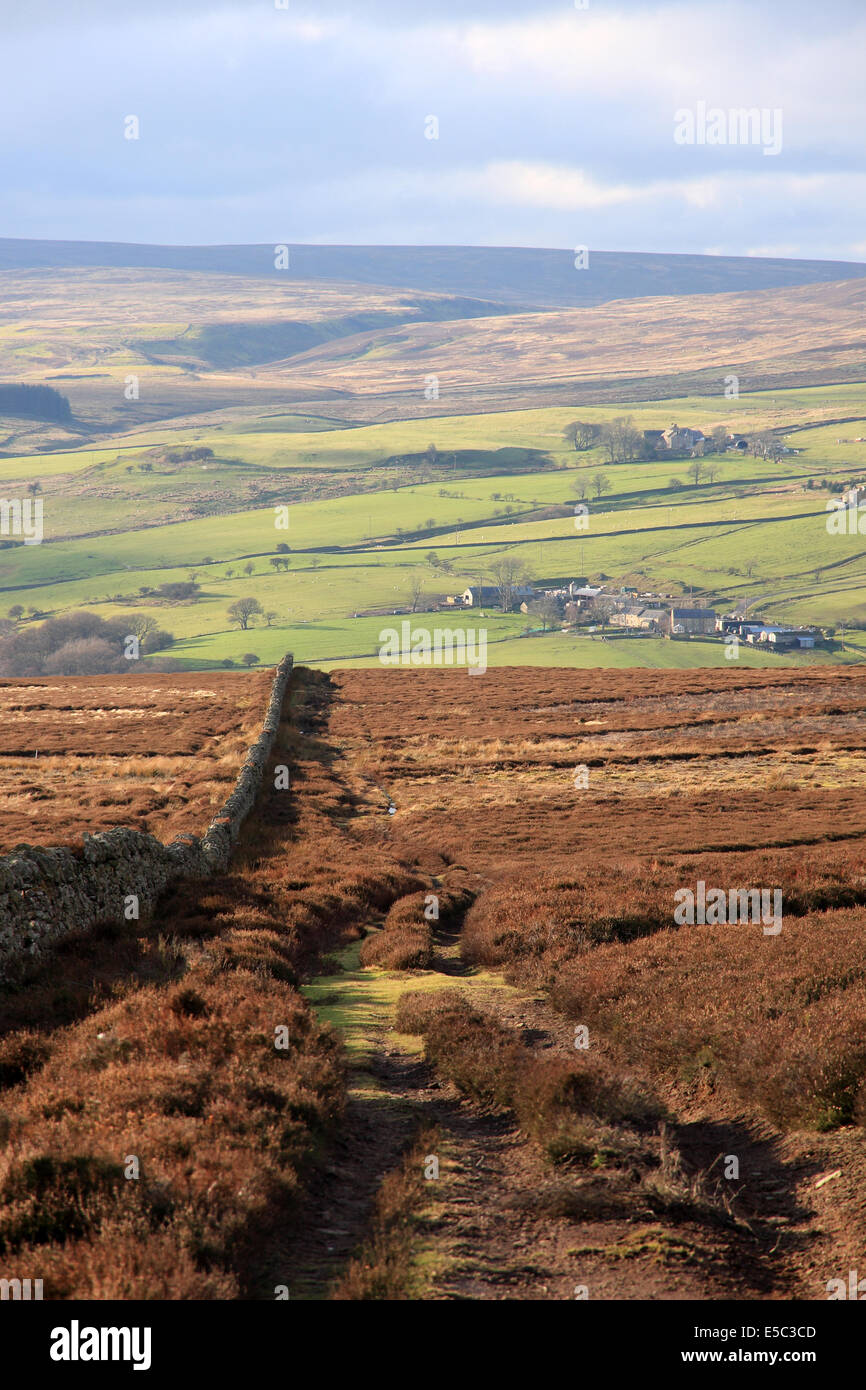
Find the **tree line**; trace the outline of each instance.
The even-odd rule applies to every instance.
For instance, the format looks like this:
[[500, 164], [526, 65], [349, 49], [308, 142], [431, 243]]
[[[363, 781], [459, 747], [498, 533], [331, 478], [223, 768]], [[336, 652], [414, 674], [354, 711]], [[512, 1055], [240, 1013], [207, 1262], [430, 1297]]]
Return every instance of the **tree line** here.
[[[569, 423], [562, 434], [576, 452], [584, 452], [595, 447], [601, 447], [609, 464], [644, 461], [673, 456], [670, 450], [659, 448], [655, 438], [635, 426], [632, 416], [623, 416], [601, 424], [578, 420]], [[772, 430], [758, 430], [748, 437], [748, 452], [756, 457], [778, 459], [783, 455], [783, 443]], [[726, 453], [729, 442], [729, 432], [726, 426], [717, 426], [696, 446], [699, 453], [703, 455]]]
[[17, 384], [0, 384], [0, 415], [20, 417], [49, 421], [66, 421], [71, 419], [72, 413], [69, 400], [57, 390], [48, 386]]
[[[128, 639], [136, 638], [138, 657], [147, 656], [172, 645], [175, 639], [170, 632], [160, 629], [154, 619], [142, 614], [130, 614], [106, 620], [85, 610], [45, 621], [38, 626], [21, 625], [9, 619], [0, 620], [0, 676], [17, 678], [50, 675], [73, 676], [128, 672], [136, 668], [137, 659], [127, 654], [135, 648]], [[22, 612], [19, 605], [10, 610], [10, 618]], [[157, 669], [150, 662], [149, 669]]]

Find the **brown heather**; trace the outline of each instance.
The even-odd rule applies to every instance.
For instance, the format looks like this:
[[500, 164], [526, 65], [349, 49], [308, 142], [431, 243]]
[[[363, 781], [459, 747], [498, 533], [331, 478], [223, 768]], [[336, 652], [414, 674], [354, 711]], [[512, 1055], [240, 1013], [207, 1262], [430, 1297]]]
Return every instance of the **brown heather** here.
[[[315, 724], [323, 693], [321, 677], [297, 672], [274, 758], [293, 765], [292, 800], [267, 790], [241, 838], [232, 872], [207, 884], [185, 884], [164, 899], [153, 920], [64, 940], [55, 957], [35, 967], [17, 991], [0, 1000], [0, 1250], [5, 1278], [38, 1269], [48, 1298], [192, 1298], [264, 1296], [261, 1271], [275, 1263], [306, 1169], [344, 1106], [344, 1068], [337, 1036], [318, 1023], [293, 985], [324, 949], [419, 882], [389, 855], [372, 862], [339, 828], [347, 807], [344, 790], [312, 736], [299, 735], [297, 726]], [[275, 1048], [275, 1028], [288, 1029], [288, 1048]], [[123, 1176], [133, 1155], [140, 1163], [139, 1179]]]
[[[295, 672], [275, 757], [292, 765], [291, 796], [264, 790], [227, 875], [169, 893], [151, 921], [69, 937], [0, 1003], [0, 1243], [5, 1277], [44, 1277], [47, 1297], [273, 1297], [298, 1199], [344, 1110], [344, 1059], [335, 1035], [316, 1020], [295, 987], [335, 945], [363, 936], [364, 962], [423, 969], [445, 935], [461, 930], [464, 968], [484, 965], [545, 996], [551, 1051], [536, 1051], [482, 989], [483, 1009], [460, 998], [472, 985], [401, 1000], [397, 1028], [423, 1033], [428, 1061], [473, 1104], [501, 1109], [554, 1160], [593, 1165], [616, 1127], [612, 1164], [659, 1114], [658, 1095], [672, 1112], [706, 1104], [727, 1123], [746, 1113], [786, 1129], [866, 1124], [866, 866], [866, 670], [822, 667], [790, 671], [489, 671], [480, 683], [461, 672]], [[674, 927], [674, 892], [702, 880], [712, 887], [783, 889], [784, 925], [777, 938], [752, 925]], [[382, 1218], [380, 1247], [350, 1271], [346, 1297], [408, 1287], [404, 1219]], [[413, 1183], [395, 1177], [381, 1210], [413, 1210]], [[99, 709], [86, 681], [63, 683], [68, 706], [80, 685], [94, 727]], [[576, 1054], [568, 1040], [575, 1021], [590, 1028], [590, 1052]], [[92, 809], [81, 795], [70, 832], [93, 828]], [[228, 757], [226, 739], [213, 724], [200, 747]], [[422, 917], [427, 893], [440, 896], [440, 923]], [[231, 729], [255, 726], [256, 696]], [[574, 788], [573, 768], [589, 766], [589, 790]], [[289, 1049], [273, 1048], [277, 1026], [289, 1028]], [[142, 1176], [122, 1176], [134, 1154]]]
[[422, 1033], [425, 1043], [425, 1055], [441, 1076], [454, 1083], [461, 1092], [482, 1102], [512, 1110], [523, 1131], [539, 1143], [554, 1162], [591, 1159], [595, 1153], [582, 1120], [589, 1116], [609, 1121], [642, 1121], [662, 1114], [661, 1106], [632, 1083], [617, 1076], [598, 1055], [578, 1054], [573, 1062], [560, 1056], [540, 1059], [531, 1053], [515, 1031], [503, 1026], [490, 1016], [471, 1007], [459, 992], [448, 990], [432, 997], [421, 992], [410, 992], [399, 999], [394, 1026], [400, 1031]]
[[337, 1301], [405, 1300], [419, 1294], [419, 1274], [414, 1267], [415, 1243], [431, 1193], [430, 1184], [423, 1178], [426, 1156], [437, 1151], [440, 1137], [435, 1128], [426, 1128], [417, 1136], [397, 1169], [384, 1176], [376, 1201], [371, 1233], [364, 1247], [350, 1263], [331, 1296]]
[[764, 936], [760, 925], [688, 926], [626, 946], [607, 945], [566, 966], [553, 990], [553, 1002], [570, 1015], [602, 1032], [618, 1058], [640, 1063], [655, 1073], [686, 1082], [701, 1078], [759, 1106], [779, 1126], [827, 1127], [866, 1119], [866, 909], [859, 907], [785, 919], [779, 937]]
[[[391, 846], [441, 874], [457, 863], [484, 885], [464, 919], [460, 944], [466, 964], [502, 968], [515, 983], [552, 991], [552, 1002], [572, 1019], [591, 1025], [596, 1042], [617, 1065], [642, 1069], [650, 1084], [675, 1085], [752, 1105], [781, 1127], [826, 1126], [865, 1121], [864, 989], [858, 960], [866, 958], [860, 925], [866, 911], [866, 671], [855, 667], [761, 671], [580, 671], [520, 669], [486, 673], [481, 701], [464, 673], [336, 673], [339, 698], [330, 723], [350, 758], [397, 804]], [[764, 937], [760, 926], [674, 927], [675, 891], [702, 880], [710, 887], [782, 889], [784, 924], [780, 937]], [[589, 789], [575, 789], [572, 772], [581, 763], [589, 768]]]
[[264, 670], [251, 674], [213, 672], [172, 675], [148, 673], [92, 677], [1, 680], [0, 689], [0, 855], [20, 843], [47, 845], [79, 843], [84, 829], [91, 833], [119, 826], [150, 832], [166, 842], [185, 832], [200, 833], [228, 796], [250, 743], [258, 736], [270, 691], [272, 672]]
[[[409, 894], [393, 904], [384, 921], [382, 931], [365, 937], [360, 950], [360, 963], [364, 966], [376, 966], [392, 970], [428, 969], [432, 963], [434, 948], [434, 933], [447, 933], [458, 923], [473, 900], [474, 893], [466, 887], [447, 888], [437, 884], [417, 893]], [[431, 893], [436, 895], [439, 918], [429, 921], [425, 916]]]

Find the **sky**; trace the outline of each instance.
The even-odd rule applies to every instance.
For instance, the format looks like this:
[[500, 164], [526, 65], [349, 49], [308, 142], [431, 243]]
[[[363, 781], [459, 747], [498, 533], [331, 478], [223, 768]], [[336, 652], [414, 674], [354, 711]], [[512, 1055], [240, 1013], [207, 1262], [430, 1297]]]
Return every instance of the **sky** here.
[[[190, 244], [279, 243], [505, 245], [866, 260], [866, 2], [850, 0], [587, 0], [429, 0], [40, 0], [0, 0], [4, 76], [0, 94], [0, 236]], [[728, 113], [742, 108], [763, 113], [748, 142]]]

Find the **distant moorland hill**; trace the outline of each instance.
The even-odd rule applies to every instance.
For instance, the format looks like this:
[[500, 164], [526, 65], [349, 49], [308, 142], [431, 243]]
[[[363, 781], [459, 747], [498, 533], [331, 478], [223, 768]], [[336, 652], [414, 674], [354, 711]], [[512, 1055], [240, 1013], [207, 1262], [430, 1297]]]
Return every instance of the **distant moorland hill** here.
[[352, 422], [555, 405], [645, 400], [722, 393], [728, 379], [736, 378], [740, 392], [858, 381], [862, 378], [866, 279], [715, 294], [626, 298], [601, 305], [524, 310], [498, 301], [357, 283], [158, 269], [59, 267], [0, 272], [0, 382], [53, 388], [70, 400], [73, 418], [36, 431], [11, 418], [0, 444], [5, 453], [60, 446], [69, 438], [227, 410], [280, 408]]
[[491, 247], [403, 246], [325, 246], [289, 244], [289, 271], [276, 270], [274, 245], [160, 246], [102, 242], [44, 241], [0, 238], [0, 271], [61, 267], [99, 267], [166, 269], [300, 280], [333, 280], [479, 298], [530, 308], [585, 306], [625, 298], [701, 294], [780, 288], [866, 276], [865, 263], [774, 258], [591, 251], [587, 268], [576, 270], [574, 252], [564, 249]]

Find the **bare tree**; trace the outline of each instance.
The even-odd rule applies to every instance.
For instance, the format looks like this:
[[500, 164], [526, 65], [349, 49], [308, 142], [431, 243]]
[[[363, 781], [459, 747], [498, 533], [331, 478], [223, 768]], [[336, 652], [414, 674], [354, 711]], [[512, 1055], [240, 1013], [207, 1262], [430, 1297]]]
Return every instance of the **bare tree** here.
[[591, 484], [597, 498], [600, 499], [603, 493], [610, 491], [612, 486], [609, 477], [605, 474], [601, 472], [592, 475]]
[[643, 445], [643, 434], [635, 427], [631, 416], [615, 418], [601, 427], [600, 438], [610, 464], [627, 461], [638, 457]]
[[505, 556], [494, 563], [491, 571], [499, 596], [502, 612], [509, 612], [513, 606], [514, 590], [525, 580], [527, 573], [525, 565], [515, 557]]
[[562, 619], [564, 606], [560, 600], [553, 596], [546, 596], [529, 604], [530, 611], [541, 619], [543, 631], [556, 626]]
[[412, 601], [411, 613], [415, 614], [418, 604], [422, 597], [424, 592], [422, 577], [418, 574], [413, 574], [410, 580], [409, 590]]
[[227, 611], [230, 621], [237, 624], [241, 630], [247, 630], [256, 616], [262, 613], [262, 606], [256, 598], [242, 598], [229, 606]]
[[584, 451], [590, 448], [596, 441], [600, 432], [599, 426], [583, 421], [573, 421], [565, 427], [564, 436], [567, 442], [572, 445], [575, 451]]
[[749, 442], [750, 452], [756, 457], [777, 459], [781, 456], [782, 450], [780, 442], [772, 430], [766, 429], [757, 432], [750, 437]]
[[123, 621], [128, 629], [128, 633], [137, 637], [142, 644], [151, 633], [158, 631], [158, 624], [155, 619], [145, 614], [130, 614], [124, 616]]

